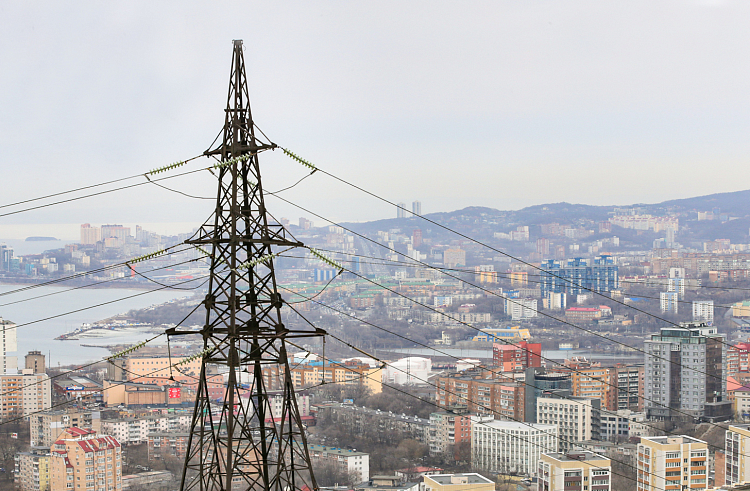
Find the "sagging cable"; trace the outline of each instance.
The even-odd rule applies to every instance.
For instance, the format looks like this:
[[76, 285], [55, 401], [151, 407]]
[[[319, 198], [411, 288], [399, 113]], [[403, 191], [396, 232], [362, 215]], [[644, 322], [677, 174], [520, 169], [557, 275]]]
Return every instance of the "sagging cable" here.
[[317, 171], [317, 167], [313, 164], [303, 159], [297, 155], [285, 148], [280, 147], [284, 153], [292, 159], [305, 166], [311, 169], [311, 174]]
[[279, 254], [277, 252], [272, 254], [268, 254], [260, 257], [251, 261], [246, 262], [239, 265], [235, 270], [236, 271], [245, 270], [253, 267], [261, 263], [266, 263]]
[[121, 357], [139, 349], [146, 345], [148, 341], [143, 341], [136, 344], [124, 350], [118, 352], [114, 354], [107, 358], [107, 360], [112, 360]]
[[310, 253], [321, 261], [338, 270], [340, 275], [344, 270], [345, 268], [331, 259], [322, 254], [322, 253], [311, 247], [307, 247]]
[[199, 358], [205, 357], [213, 351], [213, 348], [209, 347], [182, 360], [173, 365], [176, 366], [189, 363]]
[[148, 175], [153, 175], [168, 171], [185, 165], [188, 161], [178, 161], [171, 164], [148, 171], [145, 175], [148, 179]]
[[168, 249], [162, 249], [157, 251], [134, 258], [127, 261], [126, 260], [126, 264], [131, 265], [140, 262], [152, 259], [166, 253]]

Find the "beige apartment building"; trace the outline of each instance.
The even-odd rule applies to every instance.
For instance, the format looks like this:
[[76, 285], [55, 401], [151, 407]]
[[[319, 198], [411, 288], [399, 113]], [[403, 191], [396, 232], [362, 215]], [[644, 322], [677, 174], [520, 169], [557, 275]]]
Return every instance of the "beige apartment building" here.
[[121, 445], [114, 437], [98, 434], [93, 430], [78, 428], [69, 428], [54, 442], [51, 449], [50, 470], [50, 491], [122, 491]]
[[495, 483], [491, 480], [484, 477], [476, 473], [462, 473], [460, 474], [447, 474], [425, 475], [423, 485], [425, 491], [494, 491], [495, 487]]
[[49, 448], [45, 447], [34, 447], [28, 452], [23, 452], [16, 455], [15, 464], [15, 483], [20, 486], [22, 491], [50, 491], [50, 475], [49, 471], [50, 459]]
[[52, 447], [53, 443], [62, 433], [67, 428], [81, 428], [92, 429], [98, 433], [101, 429], [100, 413], [98, 411], [84, 410], [58, 410], [56, 411], [48, 411], [31, 415], [29, 419], [30, 427], [30, 442], [31, 446], [37, 446]]
[[707, 490], [707, 443], [685, 435], [673, 437], [668, 436], [654, 437], [642, 437], [637, 449], [637, 491], [692, 490]]
[[538, 491], [556, 491], [560, 490], [571, 491], [611, 491], [611, 460], [599, 454], [588, 451], [575, 451], [567, 454], [563, 453], [545, 453], [540, 456], [538, 475]]
[[51, 408], [51, 382], [49, 376], [45, 373], [35, 373], [30, 369], [24, 369], [21, 374], [12, 374], [0, 375], [0, 420], [21, 416], [27, 416], [33, 412], [45, 410]]
[[725, 435], [725, 464], [726, 468], [725, 479], [725, 484], [737, 484], [750, 482], [750, 425], [747, 424], [729, 425]]

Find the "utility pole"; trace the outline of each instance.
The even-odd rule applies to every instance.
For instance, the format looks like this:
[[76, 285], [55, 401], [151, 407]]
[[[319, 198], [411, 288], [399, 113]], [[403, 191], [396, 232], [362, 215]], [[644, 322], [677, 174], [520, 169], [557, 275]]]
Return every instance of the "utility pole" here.
[[[324, 331], [291, 331], [284, 326], [281, 315], [282, 297], [278, 292], [273, 264], [273, 249], [303, 246], [300, 242], [288, 239], [283, 225], [269, 220], [264, 201], [258, 154], [277, 147], [273, 143], [262, 141], [256, 136], [250, 108], [242, 41], [235, 39], [224, 126], [220, 141], [204, 155], [217, 157], [218, 191], [214, 213], [188, 242], [210, 254], [211, 261], [208, 293], [205, 298], [206, 320], [201, 332], [168, 330], [169, 335], [202, 334], [204, 348], [195, 404], [180, 490], [215, 491], [247, 490], [290, 491], [306, 488], [314, 491], [318, 488], [312, 472], [305, 431], [297, 404], [284, 339], [324, 335]], [[274, 377], [264, 378], [264, 367], [278, 377], [282, 402], [280, 414], [272, 411], [267, 386]]]

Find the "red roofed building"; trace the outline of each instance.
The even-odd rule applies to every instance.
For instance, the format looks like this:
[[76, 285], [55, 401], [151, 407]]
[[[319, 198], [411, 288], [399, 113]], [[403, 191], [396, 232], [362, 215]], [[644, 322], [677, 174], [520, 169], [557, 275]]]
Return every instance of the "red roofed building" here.
[[51, 446], [50, 473], [50, 491], [122, 491], [121, 447], [119, 442], [112, 436], [98, 434], [95, 430], [74, 427], [66, 429]]

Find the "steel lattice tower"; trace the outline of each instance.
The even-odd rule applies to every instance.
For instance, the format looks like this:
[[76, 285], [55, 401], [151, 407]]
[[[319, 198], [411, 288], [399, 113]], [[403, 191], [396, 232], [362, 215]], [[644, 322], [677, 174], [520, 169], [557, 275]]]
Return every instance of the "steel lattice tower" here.
[[[211, 272], [208, 290], [205, 300], [206, 322], [201, 332], [204, 340], [204, 353], [180, 490], [265, 490], [288, 491], [306, 488], [317, 490], [311, 467], [306, 439], [292, 384], [285, 344], [287, 338], [320, 335], [322, 331], [290, 331], [283, 325], [281, 316], [282, 296], [278, 293], [272, 258], [273, 248], [302, 246], [299, 242], [287, 239], [284, 227], [269, 218], [265, 208], [258, 154], [275, 146], [256, 137], [250, 107], [241, 39], [235, 41], [222, 142], [204, 154], [218, 158], [224, 164], [218, 166], [218, 193], [214, 214], [188, 242], [211, 252]], [[271, 366], [280, 375], [283, 401], [281, 418], [274, 421], [262, 369]], [[215, 383], [227, 371], [228, 381], [225, 386]], [[217, 403], [216, 387], [224, 393]], [[189, 334], [171, 329], [169, 335]]]

